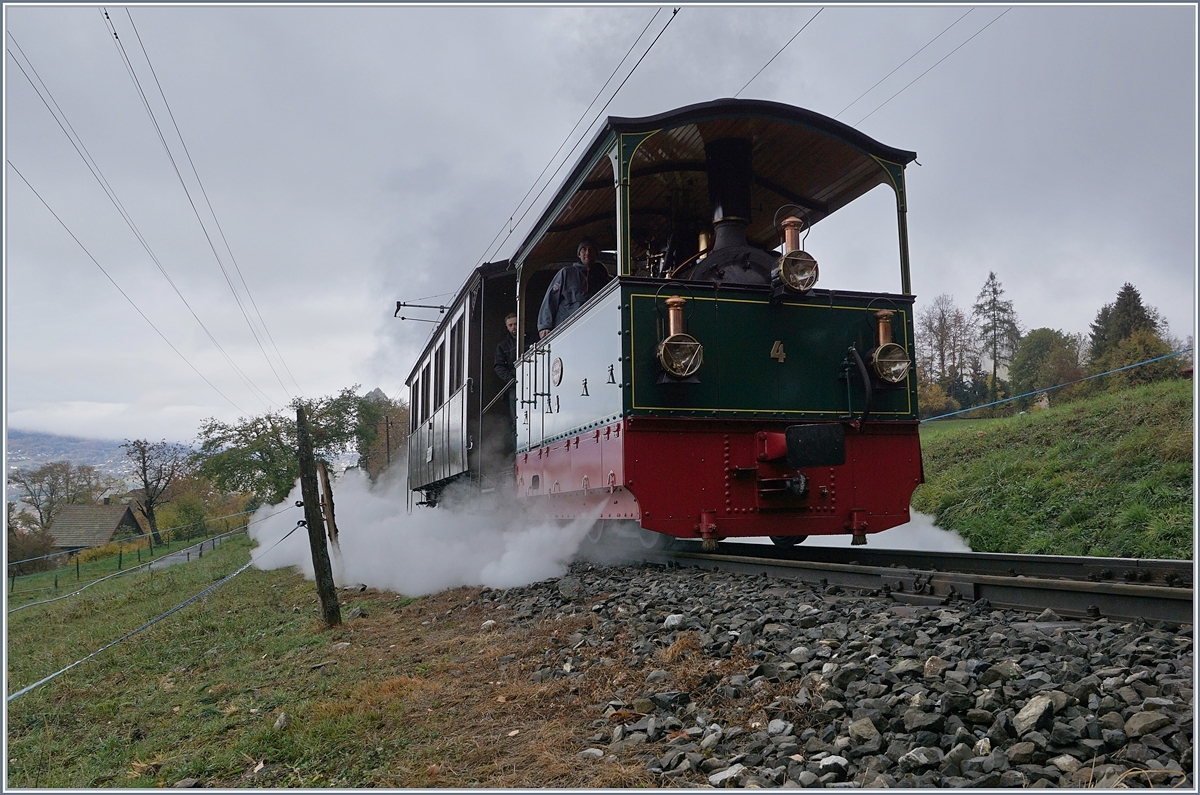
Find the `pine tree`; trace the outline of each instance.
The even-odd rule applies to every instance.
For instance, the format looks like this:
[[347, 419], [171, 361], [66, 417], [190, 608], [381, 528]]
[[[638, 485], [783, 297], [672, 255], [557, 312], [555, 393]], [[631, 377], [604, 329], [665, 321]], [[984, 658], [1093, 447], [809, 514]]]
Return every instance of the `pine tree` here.
[[1005, 292], [994, 271], [990, 273], [973, 307], [973, 313], [978, 325], [980, 336], [992, 363], [992, 383], [998, 382], [998, 372], [1001, 365], [1011, 364], [1021, 340], [1021, 330], [1012, 302], [1004, 299]]
[[1089, 359], [1093, 362], [1097, 362], [1136, 332], [1145, 331], [1157, 334], [1161, 332], [1161, 320], [1156, 309], [1144, 307], [1139, 291], [1131, 283], [1125, 283], [1119, 292], [1116, 301], [1101, 308], [1091, 326]]

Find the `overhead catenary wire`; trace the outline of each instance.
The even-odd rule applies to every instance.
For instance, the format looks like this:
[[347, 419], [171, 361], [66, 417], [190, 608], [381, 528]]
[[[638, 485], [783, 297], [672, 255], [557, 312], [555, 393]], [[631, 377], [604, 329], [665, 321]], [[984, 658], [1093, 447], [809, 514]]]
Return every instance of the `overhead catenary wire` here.
[[134, 309], [184, 362], [207, 384], [231, 405], [243, 414], [248, 413], [211, 382], [163, 333], [146, 315], [134, 301], [104, 268], [36, 190], [10, 160], [5, 161], [21, 179], [84, 252]]
[[[681, 9], [678, 7], [673, 9], [671, 16], [663, 27], [639, 58], [638, 60], [626, 75], [622, 82], [617, 87], [604, 105], [588, 125], [588, 129], [590, 129], [597, 119], [606, 111], [609, 106], [643, 61], [674, 20]], [[498, 246], [494, 247], [496, 251], [506, 243], [516, 229], [523, 221], [533, 207], [536, 206], [537, 202], [545, 191], [552, 183], [554, 178], [559, 172], [565, 164], [571, 153], [575, 152], [575, 148], [580, 144], [578, 140], [575, 145], [569, 150], [567, 155], [546, 181], [517, 221], [515, 225], [511, 223], [511, 215], [510, 218], [510, 222], [508, 225], [508, 232]], [[637, 41], [639, 41], [646, 30], [643, 28], [643, 32], [631, 47], [629, 52], [636, 46]], [[485, 251], [484, 260], [488, 256]], [[653, 22], [654, 17], [652, 17], [651, 22]], [[536, 179], [534, 185], [537, 185]], [[627, 58], [629, 53], [625, 55]], [[553, 162], [553, 158], [551, 158], [551, 162]], [[568, 134], [568, 139], [571, 137]], [[648, 23], [647, 28], [650, 27]], [[603, 90], [602, 87], [600, 94]], [[597, 97], [600, 95], [598, 92]]]
[[1010, 11], [1013, 7], [1009, 7], [978, 31], [956, 47], [874, 109], [857, 121], [854, 126], [858, 126], [877, 111], [881, 109], [919, 80], [964, 46], [975, 38]]
[[583, 120], [612, 80], [645, 33], [661, 11], [661, 7], [656, 9], [654, 14], [601, 87], [580, 117], [538, 175], [509, 217], [507, 224], [498, 231], [476, 264], [477, 268], [488, 257], [488, 253], [504, 231], [506, 225], [511, 235], [513, 223], [513, 218], [558, 156], [562, 149], [572, 137]]
[[[106, 10], [102, 8], [101, 12], [121, 59], [124, 64], [170, 163], [183, 189], [188, 202], [212, 253], [242, 315], [251, 331], [253, 338], [278, 380], [279, 378], [246, 311], [243, 303], [218, 251], [212, 236], [201, 215], [195, 201], [162, 129], [130, 58]], [[268, 403], [276, 403], [267, 396]], [[259, 390], [265, 397], [266, 393]], [[290, 395], [284, 386], [284, 391]]]
[[737, 97], [772, 63], [808, 26], [824, 9], [822, 6], [773, 56], [750, 78], [734, 96]]
[[[11, 31], [6, 31], [25, 61], [24, 66], [10, 50], [6, 50], [57, 123], [109, 199], [164, 278], [210, 340], [243, 383], [253, 394], [257, 388], [236, 363], [202, 320], [183, 294], [134, 221], [62, 109]], [[37, 83], [25, 69], [25, 64], [32, 71]], [[266, 395], [256, 394], [261, 402]]]
[[972, 7], [968, 11], [958, 18], [886, 75], [865, 91], [835, 115], [834, 118], [839, 118], [843, 114], [851, 107], [856, 104], [888, 78], [931, 45], [952, 28], [968, 16], [976, 8]]
[[[127, 6], [126, 13], [155, 82], [197, 182], [230, 259], [263, 329], [281, 364], [298, 390], [302, 391], [276, 344], [262, 315], [234, 255], [191, 156], [144, 44]], [[284, 391], [292, 396], [279, 377], [264, 349], [263, 354]], [[247, 316], [247, 320], [253, 334], [254, 329]]]

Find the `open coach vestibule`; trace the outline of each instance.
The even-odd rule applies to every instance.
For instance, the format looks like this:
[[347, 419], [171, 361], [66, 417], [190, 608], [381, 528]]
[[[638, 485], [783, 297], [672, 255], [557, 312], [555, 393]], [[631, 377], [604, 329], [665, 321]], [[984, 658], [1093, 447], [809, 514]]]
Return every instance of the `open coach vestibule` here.
[[[511, 259], [477, 267], [461, 288], [408, 377], [412, 418], [408, 460], [409, 486], [435, 505], [455, 481], [481, 492], [503, 489], [521, 499], [540, 501], [562, 519], [598, 510], [602, 521], [636, 524], [646, 545], [660, 545], [672, 537], [705, 539], [763, 535], [788, 546], [815, 534], [849, 534], [853, 543], [908, 520], [911, 493], [922, 480], [913, 355], [913, 323], [904, 174], [915, 153], [886, 146], [839, 122], [803, 109], [766, 101], [723, 99], [640, 119], [608, 117]], [[856, 289], [824, 289], [818, 261], [801, 247], [806, 230], [881, 184], [895, 192], [898, 293], [859, 289], [852, 262], [824, 266]], [[536, 317], [556, 271], [572, 264], [583, 239], [593, 240], [612, 279], [542, 339]], [[515, 435], [504, 381], [492, 370], [493, 351], [506, 336], [504, 317], [515, 310], [518, 318]]]

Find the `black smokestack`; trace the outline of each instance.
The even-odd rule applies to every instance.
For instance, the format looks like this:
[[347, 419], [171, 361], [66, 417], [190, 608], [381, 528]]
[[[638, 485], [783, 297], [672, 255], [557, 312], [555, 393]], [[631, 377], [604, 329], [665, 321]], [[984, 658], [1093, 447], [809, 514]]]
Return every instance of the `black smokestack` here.
[[705, 146], [707, 176], [714, 231], [714, 240], [711, 253], [697, 264], [691, 279], [741, 284], [769, 284], [775, 257], [748, 244], [745, 231], [751, 215], [752, 161], [752, 141], [740, 138], [724, 138], [708, 142]]
[[738, 138], [724, 138], [709, 142], [705, 146], [708, 188], [714, 223], [730, 217], [740, 219], [744, 224], [750, 221], [752, 168], [751, 155], [752, 145], [750, 140]]

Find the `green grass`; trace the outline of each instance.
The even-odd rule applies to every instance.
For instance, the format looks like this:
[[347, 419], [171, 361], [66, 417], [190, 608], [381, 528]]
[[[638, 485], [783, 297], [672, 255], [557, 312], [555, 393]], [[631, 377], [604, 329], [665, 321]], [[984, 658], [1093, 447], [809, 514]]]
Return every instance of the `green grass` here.
[[[210, 594], [133, 637], [8, 704], [8, 788], [160, 788], [193, 777], [207, 787], [628, 787], [653, 781], [637, 756], [602, 766], [574, 757], [606, 700], [613, 697], [612, 668], [602, 664], [632, 654], [632, 641], [614, 649], [583, 647], [588, 669], [579, 679], [529, 680], [547, 650], [590, 623], [592, 614], [549, 618], [532, 626], [516, 626], [480, 600], [480, 589], [462, 588], [415, 599], [380, 591], [340, 590], [344, 625], [326, 629], [319, 619], [315, 587], [293, 571], [248, 569]], [[8, 692], [13, 693], [83, 657], [201, 591], [247, 562], [251, 541], [237, 535], [200, 559], [155, 573], [113, 578], [77, 596], [11, 614], [7, 628]], [[693, 660], [679, 659], [678, 672], [700, 679]], [[493, 615], [501, 621], [494, 631], [480, 632], [481, 624]], [[278, 730], [275, 721], [285, 712], [292, 720]], [[367, 615], [347, 620], [357, 606]], [[727, 665], [746, 667], [744, 658]]]
[[[246, 768], [244, 755], [259, 756], [294, 736], [273, 732], [266, 716], [278, 703], [303, 701], [321, 686], [319, 677], [298, 675], [292, 690], [280, 687], [274, 669], [282, 662], [327, 652], [329, 635], [315, 630], [315, 592], [294, 574], [249, 569], [211, 594], [153, 627], [10, 703], [8, 727], [9, 785], [22, 787], [161, 786], [166, 766], [173, 781], [202, 773], [207, 777], [238, 774]], [[8, 616], [8, 688], [11, 693], [83, 657], [212, 584], [248, 560], [249, 539], [237, 536], [190, 564], [173, 566], [152, 576], [140, 572], [99, 584], [81, 595], [55, 604], [30, 608]], [[241, 739], [214, 754], [211, 738], [236, 731]]]
[[1191, 381], [1169, 381], [1059, 405], [1043, 411], [1003, 419], [930, 423], [921, 427], [926, 482], [914, 494], [913, 507], [934, 516], [938, 526], [961, 533], [974, 551], [1185, 559], [1192, 558], [1193, 496], [1193, 398]]

